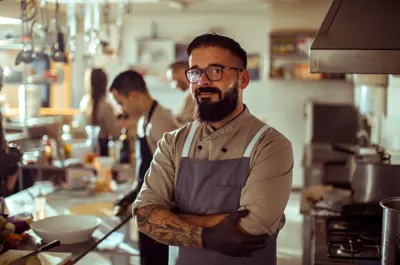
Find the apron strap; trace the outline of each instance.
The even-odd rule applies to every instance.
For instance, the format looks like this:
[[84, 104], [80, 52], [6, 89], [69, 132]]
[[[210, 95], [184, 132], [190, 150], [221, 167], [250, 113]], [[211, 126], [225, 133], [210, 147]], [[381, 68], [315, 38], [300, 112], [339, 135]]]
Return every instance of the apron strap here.
[[198, 124], [197, 122], [193, 122], [191, 126], [190, 132], [189, 133], [186, 139], [182, 153], [182, 158], [184, 157], [188, 157], [188, 156], [190, 149], [191, 144], [194, 137], [194, 135], [198, 126]]
[[151, 120], [153, 114], [158, 104], [159, 103], [155, 100], [154, 100], [148, 113], [147, 117], [146, 117], [144, 122], [143, 123], [143, 128], [144, 136], [146, 136], [147, 130], [146, 132], [147, 127]]
[[251, 153], [257, 142], [263, 133], [271, 127], [268, 125], [264, 125], [256, 134], [251, 141], [246, 149], [244, 154], [243, 157], [250, 157]]

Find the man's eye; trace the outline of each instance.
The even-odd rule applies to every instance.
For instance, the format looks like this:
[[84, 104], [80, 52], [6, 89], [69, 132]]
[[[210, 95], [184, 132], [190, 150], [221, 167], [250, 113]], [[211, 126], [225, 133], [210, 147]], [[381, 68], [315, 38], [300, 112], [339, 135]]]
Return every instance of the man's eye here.
[[193, 70], [191, 74], [196, 76], [200, 74], [202, 72], [199, 70]]
[[216, 74], [220, 73], [222, 69], [217, 67], [213, 67], [212, 69], [213, 73], [217, 73]]

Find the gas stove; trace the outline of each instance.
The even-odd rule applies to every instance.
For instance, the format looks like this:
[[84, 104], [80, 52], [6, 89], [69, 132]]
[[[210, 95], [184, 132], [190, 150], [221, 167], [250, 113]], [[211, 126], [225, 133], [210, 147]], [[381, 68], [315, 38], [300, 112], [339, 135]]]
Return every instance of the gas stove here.
[[382, 217], [374, 217], [368, 216], [360, 218], [351, 217], [335, 216], [336, 217], [315, 218], [314, 243], [314, 264], [326, 265], [343, 264], [366, 265], [380, 265], [381, 247]]

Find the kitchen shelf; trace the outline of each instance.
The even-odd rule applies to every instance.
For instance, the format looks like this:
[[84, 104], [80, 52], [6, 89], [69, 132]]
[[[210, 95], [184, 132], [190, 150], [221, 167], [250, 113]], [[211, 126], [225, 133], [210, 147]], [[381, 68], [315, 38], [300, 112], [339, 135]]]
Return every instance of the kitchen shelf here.
[[323, 79], [325, 78], [319, 79], [304, 79], [302, 78], [292, 79], [277, 77], [269, 76], [269, 80], [272, 81], [282, 81], [286, 82], [297, 81], [315, 83], [325, 83], [323, 82], [335, 83], [335, 82], [340, 83], [347, 84], [345, 83], [351, 84], [353, 83], [351, 79]]
[[328, 75], [321, 74], [311, 74], [309, 71], [309, 51], [313, 40], [317, 32], [316, 30], [282, 30], [278, 31], [270, 32], [270, 55], [269, 76], [271, 80], [285, 80], [308, 81], [348, 81], [345, 74]]

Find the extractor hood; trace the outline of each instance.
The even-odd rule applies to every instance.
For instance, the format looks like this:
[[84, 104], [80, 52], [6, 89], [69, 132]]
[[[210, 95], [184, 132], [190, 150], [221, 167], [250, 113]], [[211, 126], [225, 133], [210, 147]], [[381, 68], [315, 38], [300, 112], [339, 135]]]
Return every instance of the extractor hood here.
[[379, 74], [400, 74], [400, 0], [333, 0], [330, 8], [313, 42], [310, 52], [310, 73]]

